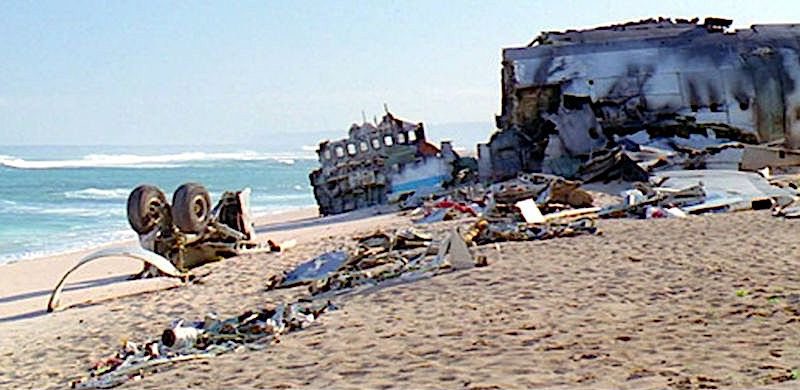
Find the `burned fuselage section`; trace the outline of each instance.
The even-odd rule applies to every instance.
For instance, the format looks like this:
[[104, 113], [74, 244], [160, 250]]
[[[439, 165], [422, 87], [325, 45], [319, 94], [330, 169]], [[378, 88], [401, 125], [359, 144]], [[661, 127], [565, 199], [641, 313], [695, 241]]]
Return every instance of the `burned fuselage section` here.
[[498, 130], [487, 145], [479, 145], [481, 178], [495, 181], [515, 176], [520, 171], [554, 173], [569, 177], [581, 177], [581, 166], [600, 152], [604, 153], [615, 147], [617, 137], [645, 130], [652, 136], [686, 136], [695, 134], [748, 143], [783, 141], [788, 148], [800, 148], [800, 50], [800, 25], [755, 25], [745, 30], [727, 31], [730, 20], [708, 18], [702, 25], [696, 21], [660, 19], [603, 27], [590, 30], [543, 33], [526, 47], [504, 49], [503, 54], [501, 112], [496, 119]]
[[339, 214], [361, 208], [386, 204], [392, 196], [422, 190], [431, 191], [441, 187], [453, 179], [453, 170], [459, 158], [453, 151], [449, 142], [443, 142], [441, 150], [427, 141], [422, 123], [415, 124], [398, 119], [388, 112], [378, 124], [353, 124], [349, 130], [349, 137], [338, 141], [323, 141], [317, 151], [321, 167], [309, 175], [321, 215]]

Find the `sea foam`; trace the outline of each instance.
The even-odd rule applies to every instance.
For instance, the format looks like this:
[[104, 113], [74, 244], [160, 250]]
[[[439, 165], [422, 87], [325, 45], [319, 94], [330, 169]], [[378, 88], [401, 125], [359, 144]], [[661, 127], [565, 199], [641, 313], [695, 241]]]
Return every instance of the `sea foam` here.
[[107, 189], [100, 189], [91, 187], [85, 189], [74, 191], [68, 191], [64, 192], [65, 198], [72, 199], [99, 200], [108, 200], [127, 199], [130, 189], [125, 188]]

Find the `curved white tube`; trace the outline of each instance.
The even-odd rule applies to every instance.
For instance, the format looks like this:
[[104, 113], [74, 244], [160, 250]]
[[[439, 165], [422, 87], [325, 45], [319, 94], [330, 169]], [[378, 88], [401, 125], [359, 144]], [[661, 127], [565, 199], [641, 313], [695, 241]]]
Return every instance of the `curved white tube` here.
[[155, 267], [166, 275], [174, 277], [182, 277], [186, 275], [180, 271], [167, 259], [162, 256], [150, 251], [137, 247], [131, 247], [127, 248], [108, 248], [91, 253], [84, 257], [74, 266], [68, 271], [64, 275], [56, 286], [49, 300], [47, 310], [49, 312], [53, 312], [59, 306], [60, 297], [66, 278], [74, 271], [78, 268], [87, 263], [101, 258], [112, 257], [129, 257], [137, 259]]

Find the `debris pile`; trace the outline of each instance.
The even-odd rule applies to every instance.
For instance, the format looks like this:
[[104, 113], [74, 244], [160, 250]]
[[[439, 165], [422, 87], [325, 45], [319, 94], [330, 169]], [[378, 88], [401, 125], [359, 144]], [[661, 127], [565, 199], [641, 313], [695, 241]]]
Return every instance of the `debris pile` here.
[[581, 182], [568, 180], [557, 176], [545, 174], [522, 174], [517, 177], [488, 187], [486, 196], [489, 200], [485, 210], [464, 236], [467, 243], [483, 244], [504, 241], [540, 240], [558, 237], [566, 237], [584, 234], [594, 234], [598, 232], [594, 217], [574, 213], [575, 210], [592, 209], [593, 201], [592, 195], [580, 187]]
[[271, 276], [266, 288], [284, 288], [307, 285], [312, 296], [328, 293], [336, 294], [344, 290], [365, 286], [374, 286], [388, 280], [397, 279], [404, 281], [410, 281], [434, 275], [441, 271], [468, 268], [476, 265], [460, 234], [454, 231], [442, 240], [434, 240], [432, 236], [416, 229], [407, 229], [392, 235], [379, 231], [367, 236], [356, 237], [358, 244], [354, 252], [338, 251], [328, 252], [298, 266], [285, 274]]
[[554, 175], [529, 173], [531, 174], [521, 174], [513, 179], [491, 185], [487, 190], [497, 204], [513, 204], [526, 199], [534, 199], [538, 206], [548, 211], [556, 211], [571, 208], [591, 207], [593, 203], [593, 199], [590, 193], [581, 188], [581, 182], [568, 180]]
[[417, 208], [411, 212], [412, 216], [424, 215], [414, 223], [428, 223], [489, 215], [500, 215], [517, 212], [515, 203], [529, 198], [534, 199], [538, 206], [546, 212], [552, 212], [568, 209], [592, 206], [593, 198], [588, 192], [582, 189], [580, 181], [571, 181], [555, 175], [530, 173], [531, 174], [521, 174], [514, 178], [490, 185], [474, 184], [456, 189], [443, 194], [439, 197], [429, 196], [427, 200], [419, 199]]
[[726, 212], [748, 210], [781, 209], [791, 204], [798, 195], [797, 191], [791, 188], [781, 188], [773, 185], [758, 173], [726, 170], [685, 170], [663, 172], [652, 178], [649, 183], [636, 183], [633, 189], [623, 193], [624, 203], [606, 208], [597, 213], [602, 217], [635, 217], [642, 218], [681, 217], [691, 214], [700, 214], [710, 212]]
[[468, 203], [464, 201], [454, 200], [456, 198], [447, 194], [446, 196], [426, 202], [411, 213], [412, 216], [422, 215], [422, 217], [414, 220], [414, 223], [421, 224], [426, 224], [443, 221], [448, 221], [477, 216], [483, 209], [484, 205], [484, 200]]
[[559, 237], [570, 237], [585, 234], [597, 234], [596, 219], [589, 217], [582, 217], [571, 220], [563, 221], [556, 220], [545, 222], [530, 223], [524, 222], [490, 222], [484, 219], [478, 220], [467, 234], [467, 242], [479, 245], [496, 242], [515, 241], [544, 240]]
[[[671, 170], [654, 173], [648, 180], [631, 183], [629, 190], [622, 191], [622, 203], [600, 207], [593, 206], [593, 196], [580, 187], [580, 182], [546, 174], [520, 174], [515, 178], [483, 187], [473, 185], [471, 193], [482, 192], [481, 207], [474, 203], [478, 218], [464, 236], [467, 243], [482, 244], [501, 241], [534, 240], [597, 233], [596, 218], [674, 218], [703, 213], [771, 209], [776, 216], [791, 218], [800, 217], [800, 208], [793, 204], [798, 197], [797, 184], [785, 176], [768, 180], [760, 173], [720, 169], [696, 170]], [[420, 209], [435, 209], [419, 222], [435, 222], [448, 219], [441, 216], [459, 215], [450, 211], [446, 214], [434, 207], [444, 201], [433, 199]], [[452, 201], [454, 195], [444, 195], [448, 206], [463, 204]]]
[[89, 376], [71, 382], [70, 387], [79, 389], [102, 388], [112, 388], [130, 380], [137, 380], [165, 365], [182, 361], [209, 358], [240, 348], [261, 349], [265, 348], [283, 334], [303, 329], [307, 327], [326, 311], [335, 310], [336, 306], [329, 302], [325, 304], [308, 304], [294, 303], [286, 305], [282, 304], [274, 308], [249, 311], [237, 316], [222, 320], [212, 313], [207, 315], [204, 320], [188, 324], [181, 320], [176, 321], [164, 331], [160, 338], [139, 344], [127, 340], [114, 355], [96, 363], [90, 370]]
[[408, 229], [392, 235], [382, 232], [356, 238], [358, 246], [352, 256], [343, 251], [328, 252], [298, 266], [282, 276], [270, 278], [267, 288], [285, 288], [307, 284], [313, 298], [286, 305], [282, 304], [274, 308], [247, 312], [221, 321], [216, 314], [208, 314], [204, 320], [189, 324], [179, 319], [165, 330], [159, 339], [139, 344], [126, 341], [114, 355], [95, 364], [90, 370], [89, 376], [70, 382], [72, 388], [111, 388], [130, 380], [136, 380], [166, 364], [189, 360], [209, 358], [240, 348], [261, 349], [266, 347], [282, 334], [306, 328], [323, 313], [337, 308], [330, 302], [318, 304], [323, 293], [336, 294], [352, 290], [357, 287], [382, 285], [391, 280], [410, 282], [435, 275], [442, 270], [455, 270], [487, 265], [484, 257], [475, 262], [461, 236], [454, 231], [442, 240], [434, 240], [429, 234], [413, 229]]

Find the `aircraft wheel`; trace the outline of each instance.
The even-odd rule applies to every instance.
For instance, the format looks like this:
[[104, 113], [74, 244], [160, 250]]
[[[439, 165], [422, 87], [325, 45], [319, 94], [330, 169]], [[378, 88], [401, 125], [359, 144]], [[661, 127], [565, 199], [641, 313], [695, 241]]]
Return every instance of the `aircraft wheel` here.
[[144, 234], [156, 227], [161, 217], [161, 209], [167, 205], [167, 201], [164, 193], [157, 187], [150, 185], [140, 185], [133, 190], [130, 194], [127, 201], [127, 215], [130, 225], [135, 232], [139, 234]]
[[172, 210], [173, 223], [184, 233], [201, 233], [207, 225], [211, 215], [210, 195], [203, 185], [196, 183], [185, 183], [178, 188], [173, 195]]

